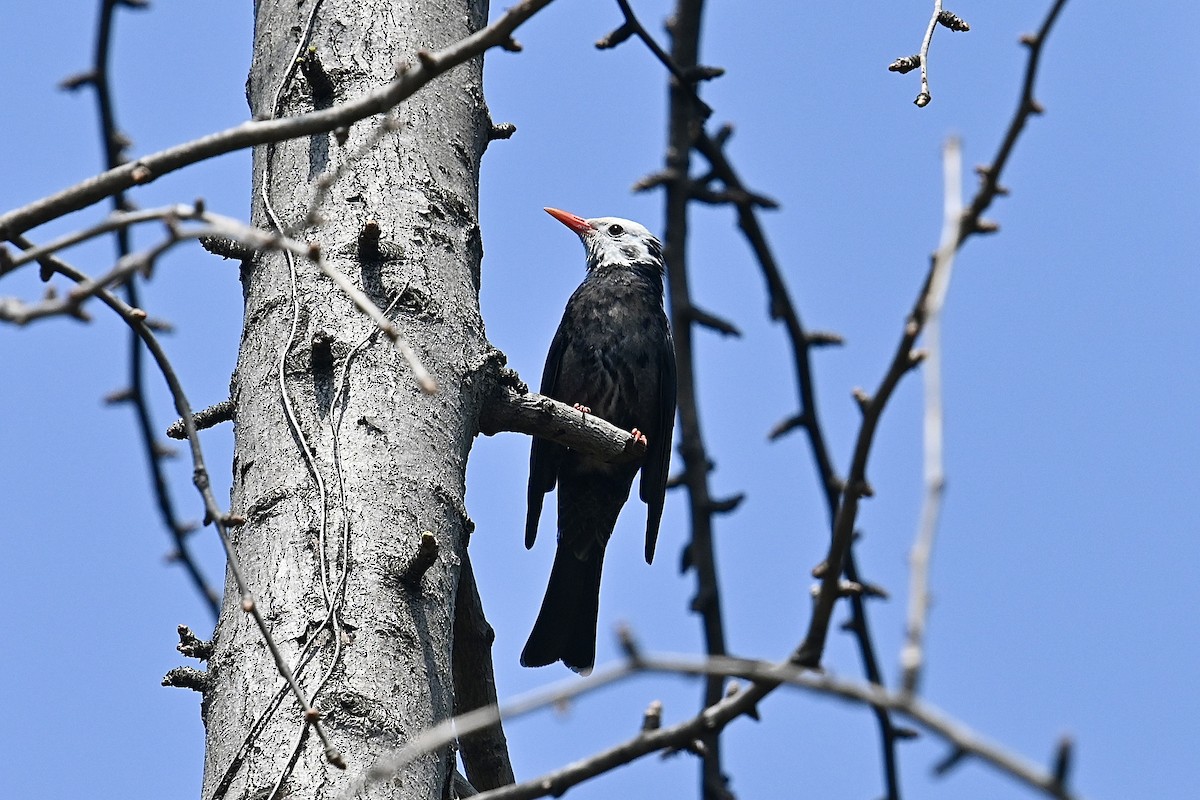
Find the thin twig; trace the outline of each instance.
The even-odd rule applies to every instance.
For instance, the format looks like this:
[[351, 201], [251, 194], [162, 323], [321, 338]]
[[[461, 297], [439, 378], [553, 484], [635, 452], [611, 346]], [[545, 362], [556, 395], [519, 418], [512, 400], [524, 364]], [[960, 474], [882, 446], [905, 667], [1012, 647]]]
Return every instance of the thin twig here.
[[73, 315], [84, 300], [100, 289], [125, 281], [134, 273], [152, 266], [155, 258], [171, 246], [185, 240], [217, 236], [236, 240], [257, 250], [281, 250], [290, 257], [299, 256], [309, 259], [390, 339], [409, 365], [421, 389], [427, 393], [436, 391], [436, 383], [403, 337], [402, 332], [367, 295], [326, 259], [321, 248], [287, 237], [270, 234], [249, 226], [235, 219], [209, 212], [199, 203], [192, 206], [178, 205], [133, 212], [117, 212], [91, 227], [70, 233], [44, 245], [28, 248], [11, 258], [9, 270], [13, 269], [110, 231], [126, 229], [133, 224], [156, 220], [172, 223], [191, 221], [206, 223], [206, 228], [184, 229], [169, 223], [166, 241], [144, 253], [127, 256], [108, 274], [68, 294], [66, 298], [44, 301], [42, 307], [25, 309], [11, 321], [22, 323], [55, 315]]
[[[690, 290], [686, 246], [692, 195], [689, 174], [693, 137], [702, 124], [708, 107], [699, 100], [695, 85], [677, 77], [698, 64], [703, 0], [678, 0], [670, 25], [671, 51], [669, 58], [638, 23], [627, 3], [620, 3], [627, 23], [637, 29], [642, 40], [665, 63], [677, 79], [671, 82], [668, 137], [665, 169], [666, 181], [664, 256], [669, 286], [671, 326], [674, 333], [677, 365], [677, 400], [681, 439], [678, 450], [684, 461], [683, 482], [687, 489], [692, 530], [683, 563], [695, 570], [696, 590], [690, 608], [701, 617], [706, 653], [719, 656], [726, 653], [725, 630], [714, 545], [714, 503], [709, 482], [710, 463], [701, 428], [695, 372], [693, 336], [696, 323]], [[704, 755], [700, 773], [701, 795], [705, 800], [724, 800], [730, 796], [722, 764], [719, 729], [700, 733]], [[705, 681], [702, 707], [709, 707], [725, 696], [725, 681], [714, 675]]]
[[[831, 337], [806, 331], [757, 217], [758, 207], [775, 207], [760, 195], [747, 189], [726, 157], [723, 147], [733, 129], [727, 126], [711, 138], [698, 123], [691, 143], [709, 162], [712, 169], [707, 180], [715, 178], [724, 183], [723, 202], [732, 202], [737, 209], [739, 224], [754, 252], [767, 282], [771, 317], [784, 322], [791, 344], [801, 410], [790, 427], [805, 427], [827, 504], [831, 529], [836, 514], [842, 483], [833, 468], [818, 414], [809, 348], [830, 343]], [[852, 619], [850, 628], [856, 639], [868, 679], [880, 684], [882, 677], [872, 640], [863, 596], [859, 594], [851, 597]], [[896, 746], [897, 737], [886, 709], [874, 709], [880, 730], [887, 800], [900, 800]], [[673, 76], [682, 71], [653, 41], [627, 4], [621, 3], [627, 26], [641, 38]], [[686, 176], [686, 172], [670, 165], [652, 185], [667, 185]], [[854, 557], [851, 551], [845, 561], [845, 573], [850, 581], [860, 582]], [[694, 182], [689, 181], [691, 199], [703, 200]]]
[[[713, 175], [742, 199], [735, 203], [739, 225], [755, 255], [767, 284], [770, 316], [784, 325], [789, 340], [800, 409], [793, 417], [805, 431], [827, 506], [831, 536], [843, 484], [833, 465], [820, 419], [810, 349], [826, 342], [806, 329], [789, 291], [784, 277], [760, 223], [753, 193], [747, 190], [727, 157], [721, 141], [701, 132], [696, 139], [695, 147], [709, 162]], [[849, 628], [855, 639], [867, 679], [873, 683], [882, 683], [883, 679], [875, 651], [864, 597], [860, 594], [850, 595], [851, 617]], [[876, 708], [874, 712], [880, 733], [885, 785], [888, 800], [900, 800], [900, 787], [896, 751], [897, 739], [892, 721], [886, 709]], [[844, 573], [849, 581], [862, 584], [852, 547], [846, 554]]]
[[700, 68], [693, 63], [686, 73], [679, 61], [667, 54], [637, 18], [627, 0], [616, 0], [624, 18], [623, 24], [607, 36], [596, 43], [597, 49], [607, 49], [614, 47], [632, 36], [636, 36], [668, 70], [676, 81], [672, 87], [688, 95], [694, 104], [702, 122], [712, 115], [712, 109], [699, 95], [696, 85], [697, 81], [703, 78], [712, 78], [724, 73], [722, 69]]
[[[193, 584], [200, 593], [202, 598], [208, 598], [215, 608], [219, 602], [216, 592], [210, 586], [186, 547], [186, 537], [196, 530], [197, 524], [177, 521], [168, 527], [176, 544], [175, 558], [183, 566]], [[46, 254], [38, 259], [44, 274], [51, 276], [55, 273], [59, 273], [77, 282], [87, 280], [87, 278], [54, 255]], [[27, 250], [34, 248], [34, 244], [23, 236], [14, 236], [10, 241], [17, 246]], [[104, 292], [101, 298], [107, 302], [106, 297], [115, 300], [115, 296]], [[132, 397], [133, 391], [122, 392], [123, 397]], [[148, 320], [143, 320], [143, 324], [149, 332]]]
[[[224, 513], [215, 498], [189, 402], [173, 366], [154, 334], [145, 323], [144, 312], [129, 305], [107, 290], [102, 290], [95, 296], [118, 314], [127, 325], [136, 332], [150, 353], [169, 388], [176, 410], [184, 422], [193, 462], [193, 481], [202, 498], [207, 517], [215, 527], [225, 552], [229, 569], [240, 595], [240, 608], [254, 620], [279, 672], [300, 704], [304, 719], [311, 724], [323, 743], [327, 759], [336, 766], [345, 769], [345, 764], [339, 751], [329, 740], [317, 712], [311, 705], [288, 665], [270, 631], [245, 578], [241, 563], [229, 539]], [[87, 276], [59, 260], [54, 270], [77, 283], [89, 282]]]
[[306, 226], [315, 225], [320, 222], [320, 209], [332, 188], [348, 169], [372, 150], [390, 134], [400, 130], [400, 122], [390, 110], [378, 122], [372, 132], [359, 146], [356, 150], [342, 158], [333, 170], [323, 175], [315, 181], [315, 189], [306, 213], [301, 222], [288, 228], [288, 235], [295, 235]]
[[496, 22], [435, 53], [420, 51], [416, 63], [406, 65], [394, 80], [355, 99], [323, 109], [280, 119], [250, 121], [140, 158], [21, 207], [0, 215], [0, 237], [7, 238], [53, 219], [95, 203], [120, 191], [149, 182], [165, 174], [218, 155], [254, 146], [328, 132], [390, 109], [413, 94], [436, 77], [494, 47], [504, 47], [510, 43], [512, 32], [553, 0], [524, 0], [506, 11]]
[[1034, 97], [1034, 88], [1042, 51], [1048, 36], [1067, 0], [1056, 0], [1036, 34], [1021, 36], [1020, 43], [1028, 48], [1028, 60], [1018, 107], [996, 155], [991, 164], [977, 169], [981, 179], [981, 185], [965, 214], [960, 230], [959, 247], [971, 234], [995, 232], [999, 228], [996, 224], [985, 220], [982, 216], [997, 196], [1008, 193], [998, 180], [1007, 164], [1017, 140], [1029, 118], [1042, 113], [1043, 107]]
[[[900, 379], [920, 361], [920, 355], [912, 350], [926, 320], [925, 305], [932, 283], [932, 264], [905, 324], [902, 336], [887, 371], [873, 396], [862, 395], [863, 418], [856, 440], [852, 462], [835, 524], [834, 535], [825, 563], [834, 566], [843, 564], [851, 542], [860, 498], [871, 491], [866, 479], [866, 466], [882, 411]], [[1021, 101], [992, 165], [982, 169], [983, 183], [963, 218], [956, 249], [972, 234], [990, 232], [995, 226], [982, 224], [980, 216], [1000, 191], [999, 177], [1015, 142], [1029, 115], [1041, 109], [1031, 97], [1041, 51], [1051, 27], [1067, 0], [1055, 0], [1038, 34], [1022, 40], [1030, 49]], [[800, 665], [818, 666], [824, 648], [833, 606], [838, 596], [838, 581], [840, 569], [827, 569], [822, 581], [805, 641], [793, 657]]]
[[[143, 355], [142, 345], [136, 332], [131, 332], [129, 340], [129, 398], [133, 405], [138, 429], [160, 515], [174, 545], [173, 560], [183, 566], [194, 588], [215, 620], [219, 607], [219, 596], [201, 570], [192, 553], [187, 538], [195, 526], [180, 519], [171, 494], [163, 464], [164, 456], [158, 441], [157, 427], [152, 419], [150, 404], [145, 391], [142, 365]], [[143, 4], [124, 2], [120, 0], [101, 0], [97, 28], [94, 60], [89, 82], [95, 93], [105, 169], [111, 170], [126, 162], [125, 150], [130, 142], [117, 127], [109, 69], [115, 19], [118, 7], [141, 8]], [[130, 253], [132, 246], [127, 229], [117, 229], [114, 237], [118, 263]], [[131, 280], [126, 286], [126, 297], [134, 308], [141, 306], [137, 284]], [[128, 205], [123, 193], [118, 191], [112, 195], [112, 207], [118, 211], [127, 209]]]
[[[855, 463], [860, 467], [842, 487], [834, 481], [832, 469], [821, 466], [820, 450], [814, 441], [814, 453], [828, 493], [840, 490], [848, 503], [836, 498], [830, 505], [839, 511], [834, 515], [834, 534], [826, 564], [841, 564], [844, 568], [827, 570], [814, 607], [814, 616], [806, 642], [796, 653], [797, 659], [819, 659], [833, 602], [839, 594], [838, 588], [841, 573], [844, 569], [851, 580], [856, 580], [853, 557], [850, 545], [858, 498], [871, 490], [865, 480], [865, 460], [882, 407], [898, 380], [915, 362], [910, 351], [919, 329], [919, 325], [910, 340], [907, 331], [889, 372], [874, 399], [866, 398], [864, 422], [855, 451]], [[980, 170], [984, 183], [962, 230], [978, 229], [982, 233], [995, 228], [978, 220], [995, 194], [1003, 192], [998, 183], [998, 175], [1026, 118], [1041, 109], [1032, 98], [1032, 88], [1042, 43], [1065, 0], [1060, 0], [1052, 8], [1036, 37], [1027, 37], [1021, 41], [1031, 47], [1030, 62], [1026, 72], [1022, 101], [992, 170]], [[751, 234], [757, 223], [752, 214], [744, 213], [743, 204], [739, 204], [739, 219], [749, 218], [752, 227], [745, 229], [761, 259], [764, 252], [769, 255], [760, 231], [757, 238]], [[715, 166], [723, 154], [702, 136], [697, 136], [697, 146]], [[890, 725], [884, 725], [885, 749], [889, 763], [894, 759], [894, 737], [890, 736]], [[870, 673], [878, 675], [878, 667], [871, 668], [875, 658], [868, 638], [864, 655]], [[865, 616], [858, 616], [863, 598], [854, 595], [851, 600], [856, 612], [855, 628], [865, 624]], [[802, 411], [796, 418], [810, 433], [820, 428]], [[671, 176], [687, 175], [669, 164], [663, 183], [670, 186]], [[889, 794], [896, 792], [892, 769], [889, 768]], [[930, 24], [936, 26], [941, 12], [940, 1]], [[821, 646], [814, 648], [814, 632], [818, 633]], [[798, 332], [789, 331], [795, 340], [800, 340]], [[859, 635], [860, 646], [864, 637]]]
[[[169, 206], [133, 211], [116, 210], [104, 219], [90, 226], [73, 231], [39, 245], [26, 248], [11, 258], [6, 268], [6, 272], [39, 260], [45, 256], [57, 253], [75, 245], [111, 232], [124, 231], [135, 225], [149, 221], [190, 220], [202, 218], [203, 211], [193, 206], [177, 204]], [[131, 272], [118, 265], [106, 275], [88, 282], [86, 286], [96, 286], [102, 289], [120, 283], [119, 276], [127, 275]]]
[[964, 20], [952, 13], [942, 9], [942, 0], [935, 0], [934, 8], [924, 35], [919, 53], [897, 59], [888, 66], [889, 71], [906, 74], [919, 66], [921, 78], [921, 89], [913, 103], [919, 107], [926, 107], [932, 99], [929, 89], [928, 70], [929, 52], [933, 35], [939, 24], [954, 31], [968, 32], [971, 28]]
[[945, 483], [943, 460], [943, 429], [941, 371], [941, 314], [950, 282], [963, 211], [961, 156], [960, 141], [953, 136], [946, 144], [943, 154], [944, 190], [944, 222], [939, 247], [935, 255], [930, 291], [925, 302], [924, 360], [923, 365], [925, 392], [924, 435], [924, 470], [925, 492], [918, 531], [910, 554], [910, 583], [906, 641], [901, 651], [902, 687], [905, 692], [917, 692], [923, 661], [923, 643], [929, 605], [929, 564], [937, 529]]
[[[194, 413], [194, 422], [198, 430], [204, 430], [234, 419], [236, 409], [232, 400], [226, 399]], [[179, 419], [172, 423], [166, 430], [166, 434], [169, 438], [178, 439], [186, 438], [183, 420]]]
[[[1055, 799], [1078, 800], [1050, 773], [995, 744], [933, 706], [903, 692], [890, 692], [878, 685], [845, 680], [828, 673], [812, 673], [790, 662], [775, 662], [714, 656], [699, 660], [684, 657], [635, 654], [627, 661], [599, 669], [586, 679], [565, 681], [498, 706], [492, 706], [454, 717], [420, 733], [398, 750], [387, 754], [353, 780], [339, 798], [346, 800], [391, 777], [417, 758], [445, 747], [456, 737], [478, 731], [500, 720], [510, 720], [543, 708], [554, 707], [635, 675], [649, 673], [747, 679], [758, 685], [790, 685], [821, 695], [888, 709], [903, 716], [964, 753], [987, 763], [1008, 777]], [[551, 773], [527, 782], [506, 786], [478, 795], [487, 800], [511, 800], [560, 795], [580, 782], [651, 753], [676, 750], [688, 746], [706, 731], [720, 730], [744, 712], [746, 690], [722, 699], [688, 720], [665, 728], [645, 727], [632, 739]]]
[[419, 733], [401, 748], [381, 756], [372, 766], [352, 779], [338, 796], [338, 800], [348, 800], [366, 792], [370, 788], [390, 779], [406, 766], [421, 756], [445, 747], [457, 737], [469, 735], [493, 726], [504, 719], [512, 719], [549, 706], [558, 705], [624, 679], [635, 672], [635, 668], [625, 663], [596, 670], [584, 679], [572, 678], [520, 697], [502, 706], [486, 706], [446, 720]]
[[919, 53], [921, 86], [920, 92], [913, 103], [919, 107], [925, 107], [930, 103], [932, 98], [929, 91], [928, 72], [928, 55], [933, 35], [938, 23], [938, 18], [942, 10], [942, 0], [935, 0], [934, 9], [928, 24], [926, 32], [923, 38]]

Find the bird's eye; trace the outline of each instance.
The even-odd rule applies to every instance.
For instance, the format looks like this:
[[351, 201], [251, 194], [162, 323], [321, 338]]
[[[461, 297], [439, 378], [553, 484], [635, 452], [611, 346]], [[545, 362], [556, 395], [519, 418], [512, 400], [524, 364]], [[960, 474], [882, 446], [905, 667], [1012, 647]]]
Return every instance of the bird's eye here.
[[619, 236], [625, 232], [622, 226], [614, 223], [608, 227], [608, 231], [610, 235], [615, 236]]

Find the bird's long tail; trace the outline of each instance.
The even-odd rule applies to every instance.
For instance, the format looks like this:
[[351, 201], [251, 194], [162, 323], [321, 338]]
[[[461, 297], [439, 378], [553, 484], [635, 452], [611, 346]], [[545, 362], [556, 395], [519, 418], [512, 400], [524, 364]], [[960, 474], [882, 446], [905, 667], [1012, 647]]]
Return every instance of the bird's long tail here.
[[593, 547], [584, 558], [578, 557], [572, 549], [560, 543], [556, 553], [546, 592], [536, 621], [519, 660], [524, 667], [538, 667], [551, 664], [561, 659], [572, 670], [587, 675], [594, 665], [603, 552], [603, 547]]

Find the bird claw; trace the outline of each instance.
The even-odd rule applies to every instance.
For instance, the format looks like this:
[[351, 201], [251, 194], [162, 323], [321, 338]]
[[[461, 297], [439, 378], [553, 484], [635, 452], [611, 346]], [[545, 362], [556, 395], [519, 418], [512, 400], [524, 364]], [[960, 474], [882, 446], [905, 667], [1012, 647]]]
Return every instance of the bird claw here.
[[648, 441], [646, 436], [637, 428], [633, 428], [630, 433], [635, 443], [639, 443], [648, 446]]
[[574, 403], [573, 408], [577, 410], [586, 415], [591, 413], [591, 408], [587, 406], [583, 405], [579, 403]]

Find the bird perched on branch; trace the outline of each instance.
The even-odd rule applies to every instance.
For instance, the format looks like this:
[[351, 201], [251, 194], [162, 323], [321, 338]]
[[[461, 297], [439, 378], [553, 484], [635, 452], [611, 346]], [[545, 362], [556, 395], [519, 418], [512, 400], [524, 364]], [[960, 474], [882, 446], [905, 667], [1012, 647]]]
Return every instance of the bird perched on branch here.
[[646, 442], [645, 456], [641, 460], [617, 464], [603, 462], [542, 438], [532, 439], [526, 532], [526, 548], [534, 544], [544, 495], [558, 485], [558, 545], [545, 597], [520, 661], [531, 668], [560, 661], [576, 672], [589, 673], [594, 664], [601, 573], [605, 549], [635, 478], [640, 470], [639, 496], [647, 505], [645, 559], [652, 562], [664, 501], [676, 403], [676, 366], [672, 339], [663, 306], [663, 264], [661, 243], [641, 224], [614, 217], [585, 219], [557, 209], [544, 209], [577, 234], [585, 245], [587, 274], [569, 300], [547, 356], [540, 392], [614, 424]]

